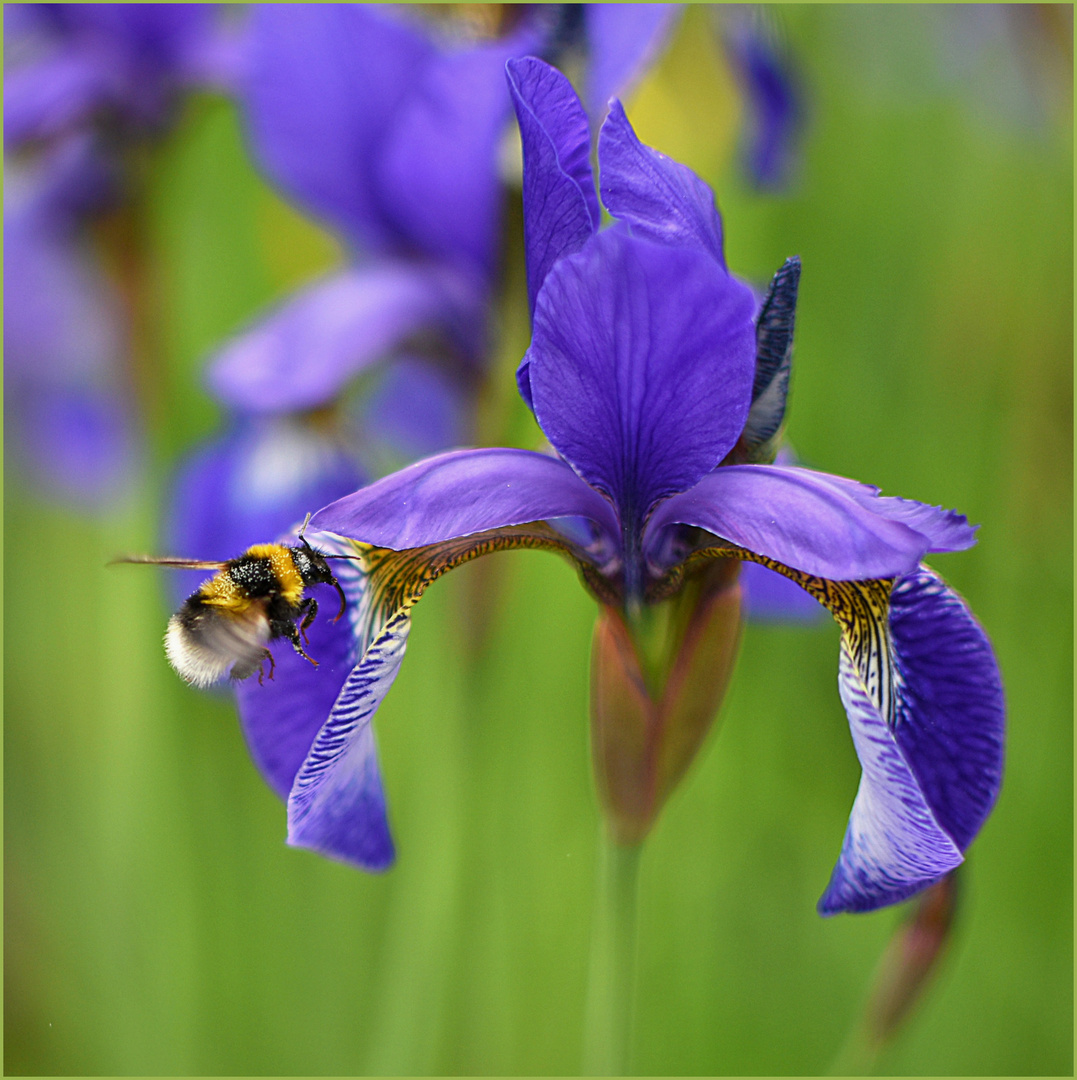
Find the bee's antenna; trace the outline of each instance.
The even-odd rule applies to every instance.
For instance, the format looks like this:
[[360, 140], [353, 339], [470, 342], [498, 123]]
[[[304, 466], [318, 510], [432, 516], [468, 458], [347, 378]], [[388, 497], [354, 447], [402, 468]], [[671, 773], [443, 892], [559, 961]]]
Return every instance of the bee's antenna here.
[[310, 512], [308, 512], [302, 525], [298, 531], [297, 537], [308, 549], [311, 549], [309, 543], [306, 539], [304, 534], [312, 516]]

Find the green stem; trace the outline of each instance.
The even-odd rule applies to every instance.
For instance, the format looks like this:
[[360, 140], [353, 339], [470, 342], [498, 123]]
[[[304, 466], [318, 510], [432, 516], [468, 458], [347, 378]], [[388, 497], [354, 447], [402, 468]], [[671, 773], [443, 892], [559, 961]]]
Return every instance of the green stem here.
[[828, 1076], [870, 1076], [875, 1074], [879, 1045], [872, 1041], [863, 1023], [857, 1023], [848, 1033], [845, 1042], [824, 1074]]
[[583, 1075], [628, 1075], [635, 978], [636, 927], [639, 863], [643, 844], [622, 845], [615, 842], [603, 826], [600, 848], [585, 1023]]

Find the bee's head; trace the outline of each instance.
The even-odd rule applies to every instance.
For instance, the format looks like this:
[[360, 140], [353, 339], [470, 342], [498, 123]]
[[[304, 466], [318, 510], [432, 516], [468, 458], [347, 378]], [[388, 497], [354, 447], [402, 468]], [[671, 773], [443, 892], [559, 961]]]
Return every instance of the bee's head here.
[[333, 586], [340, 596], [341, 602], [340, 610], [334, 621], [339, 620], [346, 608], [346, 597], [325, 556], [313, 548], [306, 539], [304, 533], [310, 518], [309, 513], [297, 535], [301, 545], [291, 549], [294, 563], [305, 585], [326, 584]]
[[301, 545], [291, 549], [294, 563], [305, 585], [323, 584], [337, 585], [336, 579], [325, 557], [315, 549], [311, 547], [305, 538], [300, 537]]

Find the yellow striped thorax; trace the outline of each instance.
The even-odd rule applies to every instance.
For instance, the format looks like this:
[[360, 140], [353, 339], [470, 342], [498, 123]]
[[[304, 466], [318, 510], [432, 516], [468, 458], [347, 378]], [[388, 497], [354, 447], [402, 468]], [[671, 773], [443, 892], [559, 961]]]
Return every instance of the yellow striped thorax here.
[[277, 544], [261, 544], [249, 548], [242, 556], [227, 563], [225, 568], [204, 583], [198, 593], [203, 603], [238, 613], [246, 611], [256, 600], [271, 590], [291, 604], [296, 605], [304, 598], [304, 583], [290, 548]]

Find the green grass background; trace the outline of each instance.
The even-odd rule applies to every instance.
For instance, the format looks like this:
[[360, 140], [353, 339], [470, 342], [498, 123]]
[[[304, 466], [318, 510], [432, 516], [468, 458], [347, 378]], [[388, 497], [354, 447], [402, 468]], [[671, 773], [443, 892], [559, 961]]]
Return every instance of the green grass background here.
[[[501, 554], [439, 582], [417, 610], [407, 661], [376, 722], [400, 861], [377, 878], [284, 847], [284, 811], [250, 764], [228, 699], [188, 690], [167, 667], [160, 645], [168, 603], [157, 573], [102, 568], [116, 551], [157, 549], [156, 518], [170, 465], [217, 421], [198, 380], [207, 354], [266, 304], [340, 259], [333, 241], [281, 202], [252, 172], [234, 111], [220, 99], [198, 98], [154, 159], [142, 212], [158, 318], [148, 419], [153, 448], [137, 498], [95, 521], [45, 503], [8, 475], [5, 502], [5, 1072], [23, 1074], [577, 1073], [599, 823], [587, 758], [588, 658], [594, 607], [568, 566], [543, 552]], [[969, 600], [996, 645], [1010, 703], [1007, 773], [998, 807], [969, 853], [962, 913], [935, 983], [878, 1066], [892, 1074], [1072, 1074], [1072, 120], [1070, 60], [1046, 16], [1020, 15], [1007, 42], [963, 61], [932, 9], [805, 7], [773, 10], [802, 73], [809, 121], [796, 183], [782, 195], [757, 194], [741, 180], [733, 140], [741, 104], [697, 9], [629, 109], [645, 139], [696, 167], [718, 190], [732, 270], [762, 283], [790, 253], [804, 259], [789, 437], [806, 463], [965, 512], [983, 526], [973, 551], [932, 561]], [[649, 839], [642, 866], [636, 1072], [672, 1074], [811, 1074], [826, 1070], [846, 1038], [900, 910], [822, 920], [814, 909], [838, 850], [859, 774], [836, 689], [837, 630], [750, 626], [719, 727]], [[512, 395], [510, 371], [527, 343], [519, 296], [503, 314], [496, 409], [505, 438], [529, 446], [535, 429]], [[480, 649], [467, 647], [483, 597], [491, 609]]]

